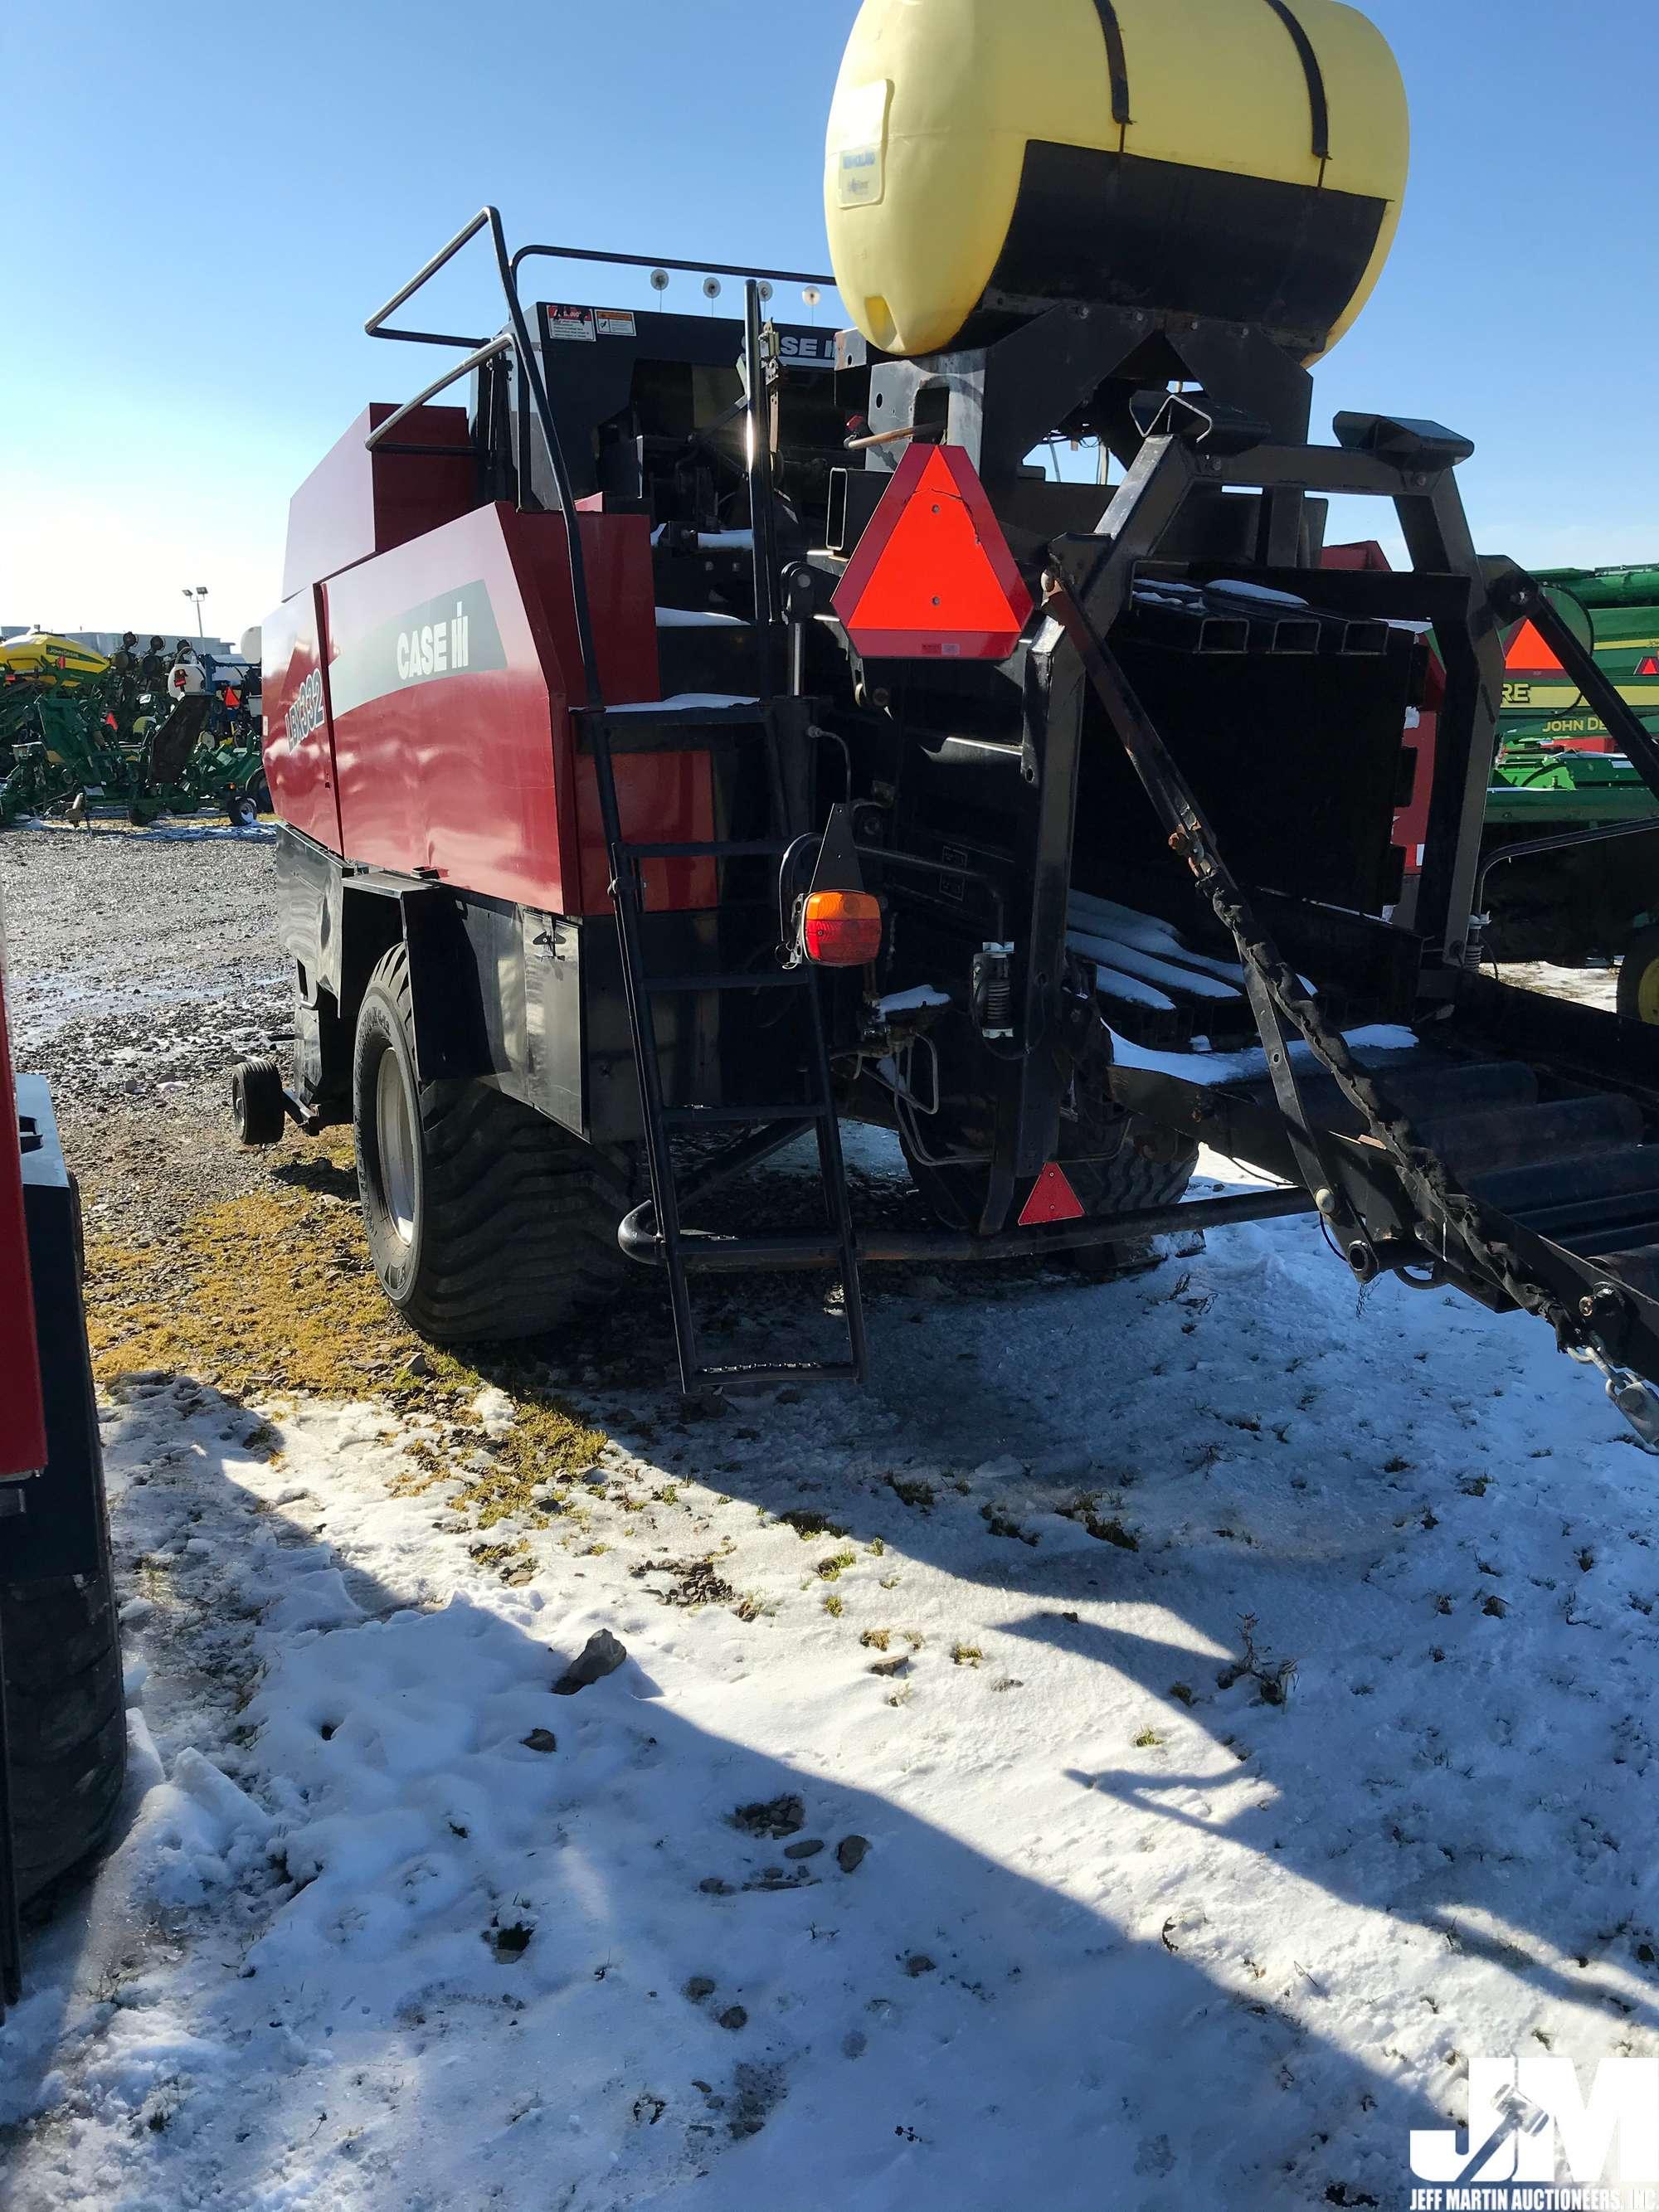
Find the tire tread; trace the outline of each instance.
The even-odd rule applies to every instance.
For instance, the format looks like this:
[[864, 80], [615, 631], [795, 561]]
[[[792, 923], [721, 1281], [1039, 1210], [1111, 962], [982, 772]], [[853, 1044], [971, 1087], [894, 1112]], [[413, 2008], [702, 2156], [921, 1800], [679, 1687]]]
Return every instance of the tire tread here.
[[[479, 1082], [423, 1085], [419, 1100], [424, 1178], [422, 1259], [401, 1310], [419, 1331], [439, 1343], [503, 1340], [548, 1333], [615, 1291], [625, 1270], [615, 1232], [629, 1198], [621, 1182], [594, 1152], [535, 1110]], [[406, 1038], [413, 1036], [412, 994], [406, 946], [399, 944], [384, 957], [371, 980], [393, 1004]], [[367, 1206], [370, 1190], [360, 1122], [357, 1162]]]

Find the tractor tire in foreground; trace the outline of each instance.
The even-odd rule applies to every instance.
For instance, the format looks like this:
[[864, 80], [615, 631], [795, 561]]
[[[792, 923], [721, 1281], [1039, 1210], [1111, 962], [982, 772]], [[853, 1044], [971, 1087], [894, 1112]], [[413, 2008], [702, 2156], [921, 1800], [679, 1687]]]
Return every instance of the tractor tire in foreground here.
[[12, 1810], [20, 1902], [26, 1905], [91, 1856], [104, 1842], [120, 1803], [125, 1773], [126, 1728], [123, 1670], [112, 1578], [106, 1535], [100, 1567], [93, 1575], [26, 1584], [0, 1584], [0, 1638], [3, 1645], [11, 1762]]
[[372, 1261], [390, 1303], [422, 1334], [439, 1343], [504, 1340], [556, 1332], [615, 1291], [626, 1269], [616, 1234], [628, 1200], [611, 1172], [592, 1150], [516, 1100], [476, 1082], [419, 1085], [416, 1074], [408, 954], [401, 945], [381, 959], [365, 993], [356, 1030], [352, 1090], [359, 1183]]

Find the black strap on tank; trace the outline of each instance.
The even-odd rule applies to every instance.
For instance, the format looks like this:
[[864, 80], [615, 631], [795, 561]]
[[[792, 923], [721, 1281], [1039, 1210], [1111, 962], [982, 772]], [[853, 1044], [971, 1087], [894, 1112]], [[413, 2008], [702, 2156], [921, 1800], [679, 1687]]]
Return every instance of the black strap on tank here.
[[1322, 164], [1330, 159], [1329, 120], [1328, 100], [1322, 73], [1316, 52], [1304, 27], [1286, 0], [1267, 0], [1267, 3], [1285, 26], [1295, 46], [1306, 78], [1312, 123], [1312, 153]]
[[1113, 0], [1093, 0], [1105, 38], [1110, 81], [1113, 122], [1121, 129], [1132, 123], [1126, 55], [1121, 25]]

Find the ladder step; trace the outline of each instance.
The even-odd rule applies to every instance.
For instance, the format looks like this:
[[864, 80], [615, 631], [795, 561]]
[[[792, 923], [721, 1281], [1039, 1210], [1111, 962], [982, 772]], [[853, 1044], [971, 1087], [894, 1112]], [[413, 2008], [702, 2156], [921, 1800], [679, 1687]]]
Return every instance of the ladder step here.
[[708, 750], [713, 745], [747, 741], [767, 733], [769, 725], [765, 709], [757, 702], [735, 702], [709, 704], [643, 703], [636, 708], [577, 709], [575, 718], [580, 749], [590, 751], [597, 740], [613, 753]]
[[621, 856], [627, 860], [712, 858], [720, 859], [781, 857], [790, 848], [787, 842], [779, 840], [743, 841], [696, 841], [651, 843], [627, 843], [619, 848]]
[[[737, 1237], [682, 1228], [678, 1239], [681, 1264], [688, 1270], [702, 1273], [740, 1273], [747, 1272], [809, 1272], [815, 1269], [839, 1269], [848, 1256], [833, 1230], [753, 1232]], [[855, 1244], [853, 1258], [860, 1256]]]
[[695, 1379], [697, 1383], [716, 1385], [736, 1382], [760, 1384], [776, 1384], [858, 1382], [861, 1379], [858, 1368], [853, 1362], [828, 1364], [796, 1364], [724, 1365], [697, 1370]]
[[833, 1110], [829, 1100], [806, 1100], [782, 1103], [769, 1103], [715, 1106], [696, 1105], [663, 1109], [664, 1123], [678, 1127], [789, 1121], [810, 1122], [829, 1115]]
[[806, 979], [806, 970], [776, 969], [764, 971], [647, 975], [644, 979], [650, 992], [659, 994], [746, 991], [786, 988], [800, 989]]
[[602, 726], [609, 732], [614, 728], [639, 725], [685, 727], [707, 724], [720, 726], [758, 726], [766, 723], [766, 709], [757, 699], [694, 695], [690, 697], [641, 702], [599, 709], [580, 708], [574, 711], [586, 726]]

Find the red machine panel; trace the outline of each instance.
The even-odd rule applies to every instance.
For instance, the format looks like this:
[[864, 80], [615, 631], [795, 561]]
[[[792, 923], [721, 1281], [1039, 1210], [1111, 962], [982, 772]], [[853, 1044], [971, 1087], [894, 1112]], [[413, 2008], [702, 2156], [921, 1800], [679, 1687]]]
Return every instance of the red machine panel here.
[[477, 502], [476, 466], [468, 452], [468, 417], [465, 407], [428, 406], [413, 411], [394, 434], [397, 445], [450, 449], [431, 453], [367, 450], [368, 434], [396, 411], [392, 403], [372, 403], [311, 474], [290, 501], [283, 593], [284, 599], [378, 552], [386, 552], [464, 514]]
[[308, 586], [266, 620], [262, 631], [264, 765], [275, 808], [281, 819], [335, 852], [341, 851], [340, 823], [322, 643], [322, 593], [320, 586]]
[[[1411, 768], [1401, 771], [1401, 789], [1407, 795], [1395, 813], [1391, 842], [1402, 851], [1404, 878], [1413, 880], [1421, 874], [1430, 817], [1438, 720], [1445, 694], [1444, 672], [1437, 656], [1431, 654], [1422, 708], [1408, 711], [1403, 749]], [[1391, 571], [1391, 565], [1382, 546], [1374, 540], [1325, 547], [1321, 565], [1328, 569], [1376, 573]]]
[[[583, 699], [563, 519], [493, 504], [334, 577], [322, 589], [342, 850], [348, 859], [405, 872], [423, 870], [471, 892], [564, 915], [607, 911], [607, 874], [590, 765], [577, 761], [569, 710]], [[653, 701], [659, 696], [648, 524], [639, 516], [596, 514], [580, 518], [601, 681], [609, 706]], [[623, 756], [617, 777], [627, 834], [649, 842], [703, 839], [713, 834], [710, 769], [707, 754]], [[654, 864], [652, 904], [680, 907], [713, 903], [711, 870], [702, 863]]]

